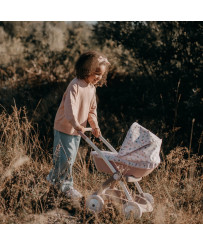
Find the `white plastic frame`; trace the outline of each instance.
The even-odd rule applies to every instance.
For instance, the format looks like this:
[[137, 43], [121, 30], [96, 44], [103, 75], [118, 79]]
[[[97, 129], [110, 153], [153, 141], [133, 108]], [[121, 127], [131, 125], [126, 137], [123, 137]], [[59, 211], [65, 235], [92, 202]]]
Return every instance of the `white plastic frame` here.
[[[102, 153], [98, 148], [83, 132], [80, 131], [78, 132], [85, 141], [93, 148], [104, 161], [108, 166], [112, 172], [113, 174], [117, 172], [110, 162], [108, 160]], [[133, 201], [133, 199], [124, 183], [121, 181], [119, 181], [120, 186], [121, 186], [124, 191], [126, 196], [129, 201]], [[113, 147], [104, 137], [100, 136], [99, 138], [112, 152], [117, 153], [118, 153]], [[88, 131], [92, 131], [92, 128], [86, 128], [83, 130]]]
[[[108, 160], [102, 153], [98, 148], [84, 133], [80, 131], [78, 131], [78, 132], [85, 141], [92, 147], [105, 162], [108, 166], [114, 175], [115, 172], [116, 174], [116, 170], [115, 169]], [[104, 144], [105, 142], [105, 144], [108, 143], [108, 146], [106, 146], [112, 148], [110, 149], [116, 151], [104, 138], [100, 136], [100, 138], [102, 141], [105, 140]], [[92, 128], [85, 128], [85, 131], [92, 131]]]

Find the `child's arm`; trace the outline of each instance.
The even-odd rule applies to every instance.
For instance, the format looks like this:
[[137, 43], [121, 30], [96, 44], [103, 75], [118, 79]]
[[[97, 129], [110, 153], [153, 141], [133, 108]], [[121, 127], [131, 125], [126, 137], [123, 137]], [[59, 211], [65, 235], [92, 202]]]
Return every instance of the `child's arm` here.
[[83, 131], [84, 133], [84, 127], [80, 125], [78, 121], [76, 115], [75, 117], [75, 112], [77, 112], [77, 99], [78, 89], [76, 84], [72, 86], [67, 93], [64, 104], [64, 112], [66, 119], [70, 122], [74, 129], [76, 129], [78, 131]]
[[97, 136], [97, 138], [101, 136], [101, 133], [100, 128], [95, 128], [96, 129], [93, 129], [92, 133], [96, 138]]
[[95, 92], [91, 105], [90, 110], [88, 116], [88, 121], [93, 130], [93, 132], [92, 133], [96, 136], [94, 137], [99, 137], [101, 134], [97, 119], [97, 107], [96, 98], [96, 94]]

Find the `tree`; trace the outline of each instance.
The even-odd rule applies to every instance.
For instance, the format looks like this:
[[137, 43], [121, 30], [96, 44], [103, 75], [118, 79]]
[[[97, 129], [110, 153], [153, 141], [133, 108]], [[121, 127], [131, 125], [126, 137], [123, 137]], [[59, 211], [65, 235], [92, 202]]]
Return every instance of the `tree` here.
[[[173, 136], [178, 129], [179, 131], [179, 142], [175, 139], [178, 144], [183, 140], [188, 144], [192, 119], [196, 118], [195, 135], [196, 142], [201, 135], [202, 127], [201, 115], [202, 109], [202, 90], [201, 85], [202, 81], [201, 62], [202, 55], [201, 48], [202, 22], [97, 22], [94, 26], [93, 32], [97, 41], [98, 45], [103, 46], [110, 41], [114, 42], [116, 47], [120, 46], [129, 51], [130, 57], [136, 65], [131, 67], [131, 73], [124, 80], [126, 84], [126, 90], [122, 90], [121, 95], [116, 95], [122, 97], [124, 104], [127, 102], [128, 106], [133, 117], [137, 116], [141, 118], [141, 114], [146, 115], [150, 115], [151, 119], [161, 119]], [[141, 110], [140, 114], [136, 115], [140, 106]], [[122, 63], [122, 55], [120, 58]], [[116, 86], [120, 85], [117, 82]]]

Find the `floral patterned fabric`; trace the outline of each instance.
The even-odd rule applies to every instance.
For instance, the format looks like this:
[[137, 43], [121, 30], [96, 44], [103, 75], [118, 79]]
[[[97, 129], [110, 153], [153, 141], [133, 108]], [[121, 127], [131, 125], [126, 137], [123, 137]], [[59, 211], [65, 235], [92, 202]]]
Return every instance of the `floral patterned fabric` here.
[[140, 163], [147, 163], [151, 164], [152, 167], [157, 166], [160, 162], [160, 156], [159, 156], [162, 140], [155, 135], [151, 132], [137, 123], [135, 122], [131, 126], [123, 143], [117, 157], [124, 160], [131, 162]]
[[[139, 161], [133, 162], [135, 161], [129, 161], [124, 157], [119, 157], [117, 153], [115, 153], [107, 151], [101, 151], [104, 156], [110, 161], [112, 161], [116, 163], [121, 163], [126, 165], [127, 166], [135, 167], [145, 169], [152, 169], [157, 167], [159, 163], [154, 163], [146, 161]], [[97, 155], [97, 153], [96, 151], [92, 151], [91, 154], [93, 155]]]
[[[151, 169], [155, 168], [159, 165], [160, 161], [160, 157], [159, 156], [162, 140], [148, 130], [143, 127], [137, 123], [133, 123], [128, 132], [119, 152], [118, 153], [107, 151], [101, 151], [104, 156], [110, 161], [124, 164], [128, 166], [139, 168], [147, 169]], [[97, 151], [92, 151], [92, 155], [97, 155]]]

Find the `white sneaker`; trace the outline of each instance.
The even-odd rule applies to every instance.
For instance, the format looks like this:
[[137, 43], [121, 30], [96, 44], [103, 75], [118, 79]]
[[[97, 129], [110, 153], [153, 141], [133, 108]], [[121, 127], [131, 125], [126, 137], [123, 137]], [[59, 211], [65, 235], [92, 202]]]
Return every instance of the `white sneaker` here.
[[73, 199], [78, 199], [82, 198], [82, 194], [78, 191], [72, 187], [70, 187], [70, 188], [66, 193], [67, 197]]
[[72, 182], [66, 181], [62, 181], [60, 188], [60, 190], [64, 193], [65, 193], [71, 188], [72, 188], [73, 185]]

